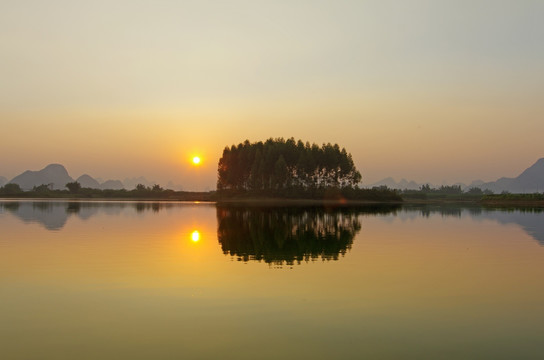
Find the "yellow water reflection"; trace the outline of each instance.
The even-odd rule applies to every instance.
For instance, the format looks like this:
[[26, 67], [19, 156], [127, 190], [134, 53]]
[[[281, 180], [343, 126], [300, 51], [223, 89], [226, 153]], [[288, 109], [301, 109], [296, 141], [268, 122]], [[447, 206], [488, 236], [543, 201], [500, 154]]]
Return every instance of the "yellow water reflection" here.
[[[303, 358], [542, 358], [541, 335], [544, 330], [544, 247], [518, 226], [480, 217], [409, 214], [357, 215], [353, 223], [338, 222], [330, 213], [316, 224], [338, 229], [325, 238], [304, 230], [311, 213], [272, 213], [260, 216], [238, 211], [218, 214], [216, 207], [203, 204], [163, 205], [144, 204], [136, 206], [106, 205], [91, 216], [87, 206], [62, 207], [63, 222], [49, 221], [56, 208], [35, 208], [47, 218], [31, 222], [31, 208], [23, 205], [0, 213], [0, 317], [5, 325], [0, 328], [0, 345], [4, 359], [79, 359], [84, 347], [88, 358], [112, 359], [179, 358], [255, 358], [275, 358], [279, 352]], [[276, 270], [275, 262], [283, 253], [293, 254], [294, 245], [320, 255], [315, 260]], [[340, 240], [349, 235], [338, 256], [324, 256], [339, 250], [327, 239]], [[280, 220], [284, 226], [272, 225], [272, 217]], [[266, 224], [269, 234], [257, 232]]]

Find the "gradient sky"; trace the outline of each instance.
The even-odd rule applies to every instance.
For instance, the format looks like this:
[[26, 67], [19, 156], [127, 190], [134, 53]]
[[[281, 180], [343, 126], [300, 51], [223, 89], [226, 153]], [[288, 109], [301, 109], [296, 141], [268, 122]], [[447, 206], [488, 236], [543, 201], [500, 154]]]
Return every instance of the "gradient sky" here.
[[[10, 178], [28, 169], [37, 170], [52, 162], [64, 164], [74, 179], [86, 172], [94, 177], [121, 179], [140, 175], [164, 184], [171, 180], [188, 190], [215, 188], [217, 162], [224, 147], [247, 139], [257, 141], [272, 137], [291, 137], [317, 143], [338, 143], [350, 152], [367, 185], [388, 176], [438, 184], [480, 179], [490, 181], [502, 176], [515, 176], [544, 155], [542, 135], [544, 131], [544, 1], [303, 1], [20, 1], [2, 1], [0, 16], [0, 175]], [[197, 170], [188, 162], [193, 154], [201, 155], [204, 164]]]

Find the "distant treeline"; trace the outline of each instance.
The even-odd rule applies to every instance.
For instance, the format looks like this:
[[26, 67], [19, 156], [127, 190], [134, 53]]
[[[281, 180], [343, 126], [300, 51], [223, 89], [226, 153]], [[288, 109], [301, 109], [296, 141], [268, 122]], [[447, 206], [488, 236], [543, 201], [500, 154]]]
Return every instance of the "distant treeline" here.
[[320, 146], [292, 138], [286, 140], [282, 138], [270, 139], [253, 143], [248, 140], [242, 143], [225, 148], [218, 164], [218, 177], [217, 188], [219, 197], [268, 197], [322, 199], [339, 199], [343, 198], [361, 200], [388, 201], [402, 201], [397, 193], [389, 189], [370, 190], [360, 189], [356, 186], [361, 180], [361, 174], [355, 167], [351, 154], [337, 144], [324, 144]]
[[480, 199], [484, 195], [493, 193], [489, 190], [483, 190], [477, 187], [473, 187], [465, 191], [459, 185], [441, 186], [437, 188], [433, 188], [428, 184], [420, 186], [419, 190], [403, 190], [399, 192], [404, 199], [433, 199], [438, 198], [461, 199]]
[[99, 198], [132, 199], [150, 199], [171, 200], [194, 201], [209, 201], [214, 200], [214, 192], [196, 192], [176, 191], [163, 188], [157, 185], [149, 187], [139, 184], [132, 190], [105, 190], [81, 187], [80, 183], [76, 182], [71, 182], [66, 184], [67, 190], [57, 190], [51, 189], [51, 186], [46, 184], [35, 186], [31, 191], [23, 191], [19, 185], [11, 183], [0, 188], [0, 196], [6, 197], [29, 198], [88, 198], [86, 199]]

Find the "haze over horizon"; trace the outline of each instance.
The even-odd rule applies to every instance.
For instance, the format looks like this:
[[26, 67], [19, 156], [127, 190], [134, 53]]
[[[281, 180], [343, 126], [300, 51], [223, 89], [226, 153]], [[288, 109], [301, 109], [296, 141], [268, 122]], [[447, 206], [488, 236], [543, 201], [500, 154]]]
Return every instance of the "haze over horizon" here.
[[[86, 173], [106, 180], [140, 176], [165, 184], [170, 180], [191, 191], [215, 187], [218, 160], [224, 147], [247, 140], [254, 142], [273, 137], [293, 138], [316, 143], [337, 143], [349, 151], [366, 185], [388, 177], [440, 184], [513, 177], [544, 156], [541, 137], [544, 132], [544, 47], [540, 44], [544, 36], [544, 2], [535, 1], [357, 1], [209, 1], [115, 1], [78, 2], [53, 0], [49, 2], [25, 1], [4, 3], [0, 17], [0, 124], [3, 129], [0, 144], [0, 175], [10, 179], [26, 170], [39, 170], [51, 163], [62, 163], [74, 178]], [[191, 165], [190, 159], [198, 154], [203, 160], [199, 167]]]

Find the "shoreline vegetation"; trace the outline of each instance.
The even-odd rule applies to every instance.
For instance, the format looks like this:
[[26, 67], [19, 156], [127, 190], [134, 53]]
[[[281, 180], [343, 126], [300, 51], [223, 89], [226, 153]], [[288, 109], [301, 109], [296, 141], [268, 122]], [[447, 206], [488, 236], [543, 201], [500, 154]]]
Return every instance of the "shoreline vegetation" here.
[[351, 154], [337, 144], [326, 143], [321, 146], [293, 139], [271, 138], [267, 140], [252, 143], [248, 140], [225, 148], [218, 164], [217, 190], [204, 192], [178, 191], [163, 188], [156, 184], [150, 187], [139, 183], [134, 189], [107, 190], [84, 188], [76, 181], [65, 183], [66, 190], [59, 188], [60, 184], [42, 184], [25, 191], [17, 183], [9, 183], [0, 188], [0, 199], [43, 199], [137, 201], [183, 201], [254, 205], [327, 205], [341, 206], [373, 204], [477, 204], [487, 206], [544, 206], [544, 193], [534, 193], [514, 194], [506, 192], [498, 194], [476, 187], [464, 190], [458, 185], [431, 188], [428, 184], [422, 186], [417, 190], [397, 190], [382, 186], [370, 188], [359, 188], [362, 176], [355, 166]]
[[264, 194], [246, 193], [238, 193], [220, 194], [216, 191], [200, 192], [164, 190], [129, 190], [103, 190], [82, 188], [77, 192], [72, 192], [68, 190], [26, 191], [16, 191], [6, 192], [3, 186], [0, 190], [0, 199], [9, 200], [71, 200], [94, 201], [171, 201], [212, 202], [224, 204], [255, 206], [263, 205], [270, 206], [299, 206], [303, 205], [346, 206], [351, 206], [379, 204], [469, 204], [487, 206], [539, 206], [544, 207], [544, 193], [514, 194], [509, 193], [480, 195], [461, 193], [463, 194], [420, 194], [420, 196], [406, 195], [401, 191], [381, 188], [377, 189], [358, 189], [359, 198], [349, 198], [342, 196], [341, 192], [334, 192], [320, 193], [320, 197], [284, 197]]

